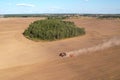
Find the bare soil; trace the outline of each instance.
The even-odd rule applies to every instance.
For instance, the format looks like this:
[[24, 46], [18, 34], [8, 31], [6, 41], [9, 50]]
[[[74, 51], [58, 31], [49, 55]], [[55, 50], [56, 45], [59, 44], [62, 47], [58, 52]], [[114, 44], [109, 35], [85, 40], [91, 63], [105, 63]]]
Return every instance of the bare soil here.
[[108, 40], [114, 37], [120, 37], [120, 19], [104, 19], [88, 18], [68, 19], [69, 21], [73, 21], [79, 27], [84, 27], [86, 30], [86, 35], [78, 37], [61, 40], [49, 42], [45, 42], [41, 41], [42, 42], [36, 42], [26, 39], [22, 34], [24, 30], [28, 27], [30, 23], [36, 20], [43, 19], [45, 18], [0, 18], [0, 80], [120, 80], [120, 58], [119, 60], [120, 54], [120, 46], [117, 46], [113, 47], [103, 50], [95, 52], [91, 52], [91, 54], [83, 54], [76, 57], [68, 58], [62, 58], [58, 56], [60, 52], [67, 52], [80, 49], [82, 48], [86, 48], [94, 46], [101, 43], [106, 40]]

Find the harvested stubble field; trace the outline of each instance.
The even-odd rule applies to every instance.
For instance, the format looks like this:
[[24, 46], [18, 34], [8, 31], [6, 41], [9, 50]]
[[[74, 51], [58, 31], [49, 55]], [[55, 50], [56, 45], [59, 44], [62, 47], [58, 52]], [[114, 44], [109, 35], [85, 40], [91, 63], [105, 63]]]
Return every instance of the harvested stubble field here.
[[41, 41], [42, 42], [36, 42], [26, 39], [22, 34], [27, 27], [28, 27], [30, 23], [36, 20], [43, 19], [45, 18], [0, 18], [0, 80], [120, 80], [120, 45], [114, 46], [93, 52], [87, 52], [90, 54], [82, 54], [75, 57], [69, 58], [71, 57], [63, 58], [62, 58], [58, 56], [60, 52], [68, 52], [77, 50], [82, 49], [86, 49], [108, 41], [110, 39], [115, 37], [119, 38], [120, 36], [120, 19], [106, 19], [86, 18], [77, 18], [79, 19], [72, 18], [67, 20], [72, 21], [79, 27], [84, 27], [86, 30], [86, 35], [78, 37], [61, 40], [49, 42], [45, 42]]

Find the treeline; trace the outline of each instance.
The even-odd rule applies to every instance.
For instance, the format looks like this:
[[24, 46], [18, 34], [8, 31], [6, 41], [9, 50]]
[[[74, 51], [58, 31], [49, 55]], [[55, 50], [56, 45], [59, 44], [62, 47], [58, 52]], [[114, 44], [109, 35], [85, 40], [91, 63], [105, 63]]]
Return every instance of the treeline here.
[[117, 16], [111, 16], [107, 15], [109, 16], [99, 16], [98, 18], [102, 19], [107, 18], [120, 18], [120, 14], [119, 16], [115, 15]]
[[65, 19], [69, 18], [69, 16], [48, 16], [47, 19]]
[[76, 13], [72, 14], [67, 13], [65, 14], [4, 14], [0, 16], [7, 18], [5, 17], [47, 17], [48, 19], [52, 19], [56, 18], [61, 19], [65, 19], [71, 17], [82, 17], [80, 16], [85, 17], [90, 17], [103, 18], [120, 18], [120, 14], [76, 14], [78, 13], [74, 14]]
[[57, 19], [49, 19], [45, 20], [39, 20], [34, 22], [29, 25], [28, 29], [25, 30], [23, 34], [28, 38], [32, 39], [45, 40], [56, 40], [61, 39], [68, 38], [76, 36], [83, 35], [85, 34], [85, 32], [84, 28], [80, 28], [76, 27], [74, 23], [72, 22], [59, 20]]
[[6, 17], [4, 18], [11, 17], [50, 17], [48, 18], [52, 17], [56, 17], [59, 18], [57, 17], [62, 18], [60, 17], [64, 18], [69, 16], [73, 16], [77, 14], [3, 14], [2, 16]]
[[43, 14], [6, 14], [2, 16], [6, 17], [4, 18], [11, 17], [47, 17], [47, 15]]

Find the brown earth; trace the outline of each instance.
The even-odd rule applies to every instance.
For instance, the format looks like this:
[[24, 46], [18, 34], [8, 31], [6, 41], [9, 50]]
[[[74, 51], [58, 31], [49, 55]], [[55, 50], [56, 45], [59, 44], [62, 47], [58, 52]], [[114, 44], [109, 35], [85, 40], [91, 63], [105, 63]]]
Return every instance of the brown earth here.
[[27, 39], [22, 35], [23, 31], [27, 28], [29, 24], [35, 20], [42, 19], [44, 18], [0, 18], [0, 80], [120, 80], [120, 58], [119, 60], [120, 54], [120, 46], [116, 46], [111, 48], [100, 51], [95, 52], [91, 52], [91, 54], [86, 54], [71, 58], [61, 58], [57, 55], [61, 52], [65, 51], [71, 51], [94, 46], [103, 42], [104, 41], [114, 37], [120, 37], [120, 19], [103, 19], [87, 18], [69, 19], [69, 21], [71, 21], [75, 22], [77, 26], [86, 28], [86, 32], [87, 32], [85, 36], [81, 36], [79, 37], [61, 40], [49, 42], [35, 42]]

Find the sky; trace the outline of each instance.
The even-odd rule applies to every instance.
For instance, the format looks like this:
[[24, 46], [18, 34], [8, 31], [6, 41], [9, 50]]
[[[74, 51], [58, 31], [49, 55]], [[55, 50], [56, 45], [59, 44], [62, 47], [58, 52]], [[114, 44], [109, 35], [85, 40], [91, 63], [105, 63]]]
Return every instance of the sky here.
[[120, 14], [120, 0], [0, 0], [0, 14], [35, 14], [52, 13], [77, 13], [84, 14], [88, 13], [95, 14]]

